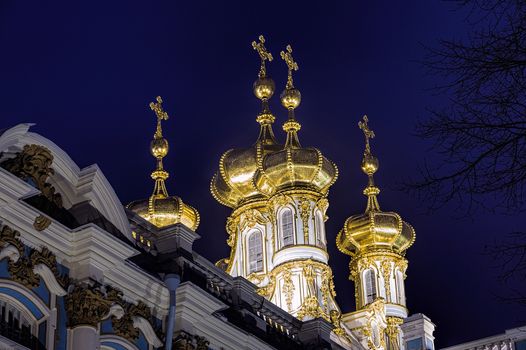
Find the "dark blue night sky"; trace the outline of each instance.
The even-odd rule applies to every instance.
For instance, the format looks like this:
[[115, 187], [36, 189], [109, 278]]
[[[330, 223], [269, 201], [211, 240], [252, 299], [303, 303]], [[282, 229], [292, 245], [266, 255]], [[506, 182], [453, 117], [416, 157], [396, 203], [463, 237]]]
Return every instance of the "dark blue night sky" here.
[[[424, 159], [432, 165], [438, 158], [431, 145], [414, 136], [416, 120], [427, 117], [426, 108], [445, 102], [427, 89], [438, 83], [418, 62], [425, 54], [424, 45], [435, 46], [440, 39], [464, 39], [471, 28], [464, 15], [443, 1], [334, 1], [207, 2], [203, 1], [41, 1], [1, 0], [0, 5], [0, 130], [25, 121], [38, 124], [32, 129], [59, 144], [82, 167], [97, 162], [124, 203], [149, 196], [154, 185], [148, 175], [155, 165], [148, 148], [155, 126], [155, 117], [147, 104], [160, 94], [171, 117], [164, 127], [171, 149], [164, 165], [172, 175], [168, 182], [169, 193], [178, 195], [201, 212], [202, 221], [196, 250], [213, 261], [228, 255], [224, 224], [230, 211], [213, 200], [208, 186], [221, 154], [228, 148], [251, 145], [257, 138], [259, 125], [254, 121], [260, 108], [251, 88], [259, 70], [259, 59], [250, 44], [261, 33], [268, 39], [266, 45], [276, 59], [267, 67], [280, 93], [286, 82], [286, 68], [278, 53], [290, 42], [300, 67], [293, 81], [304, 97], [296, 115], [303, 127], [299, 134], [303, 146], [317, 146], [340, 167], [340, 178], [331, 190], [327, 232], [339, 303], [344, 313], [354, 310], [354, 287], [347, 279], [349, 258], [337, 251], [333, 240], [347, 216], [364, 211], [366, 201], [361, 192], [367, 182], [359, 167], [363, 149], [363, 136], [356, 123], [366, 113], [376, 134], [372, 147], [381, 164], [375, 180], [382, 190], [379, 198], [382, 209], [397, 211], [417, 229], [416, 244], [408, 252], [407, 300], [410, 311], [426, 313], [436, 324], [436, 348], [502, 332], [525, 323], [524, 308], [498, 301], [512, 287], [498, 283], [499, 265], [484, 253], [484, 247], [511, 231], [519, 230], [524, 218], [478, 212], [467, 218], [453, 203], [430, 215], [423, 203], [397, 190], [402, 181], [414, 175]], [[274, 130], [283, 142], [281, 126], [287, 114], [275, 96], [270, 105], [278, 119]]]

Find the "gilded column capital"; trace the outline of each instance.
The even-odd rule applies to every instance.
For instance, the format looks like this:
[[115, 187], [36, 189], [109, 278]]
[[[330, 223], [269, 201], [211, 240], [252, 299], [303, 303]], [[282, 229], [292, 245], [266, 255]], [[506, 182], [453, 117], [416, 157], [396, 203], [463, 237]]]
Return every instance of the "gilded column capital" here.
[[68, 317], [68, 327], [73, 328], [77, 326], [84, 325], [95, 327], [109, 314], [111, 306], [121, 300], [121, 293], [114, 289], [110, 289], [105, 291], [100, 287], [89, 286], [85, 285], [75, 285], [66, 297], [66, 309]]
[[145, 319], [150, 322], [152, 317], [150, 308], [143, 302], [139, 300], [138, 304], [124, 303], [123, 308], [125, 312], [123, 316], [119, 318], [112, 316], [112, 324], [115, 334], [119, 336], [129, 340], [133, 342], [139, 337], [139, 329], [135, 328], [133, 320], [134, 317], [141, 317]]
[[328, 216], [326, 214], [327, 210], [329, 206], [329, 202], [327, 198], [325, 197], [321, 198], [316, 202], [317, 209], [318, 208], [323, 215], [324, 222], [328, 220]]

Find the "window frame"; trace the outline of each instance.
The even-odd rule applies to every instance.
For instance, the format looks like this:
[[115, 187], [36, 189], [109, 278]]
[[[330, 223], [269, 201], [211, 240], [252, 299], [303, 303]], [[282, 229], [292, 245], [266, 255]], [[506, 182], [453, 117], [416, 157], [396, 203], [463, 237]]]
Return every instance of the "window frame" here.
[[[259, 229], [254, 229], [249, 232], [247, 236], [246, 242], [247, 264], [247, 275], [254, 273], [259, 273], [264, 271], [265, 265], [264, 245], [263, 232]], [[262, 267], [258, 268], [258, 261], [257, 252], [255, 257], [256, 259], [256, 269], [252, 271], [251, 264], [252, 264], [251, 249], [252, 248], [251, 239], [256, 237], [256, 235], [258, 236], [260, 245], [260, 252], [261, 266]]]
[[[286, 206], [279, 211], [279, 226], [278, 233], [279, 231], [278, 250], [297, 244], [296, 243], [295, 217], [295, 213], [292, 207]], [[284, 226], [284, 218], [285, 214], [290, 212], [291, 217], [290, 218], [290, 234], [291, 242], [285, 245]]]

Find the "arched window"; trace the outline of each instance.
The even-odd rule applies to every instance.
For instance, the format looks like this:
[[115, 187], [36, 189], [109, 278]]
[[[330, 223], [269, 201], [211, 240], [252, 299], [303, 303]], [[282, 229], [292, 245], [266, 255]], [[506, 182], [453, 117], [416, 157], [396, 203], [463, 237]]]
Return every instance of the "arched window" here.
[[281, 247], [283, 247], [294, 244], [294, 234], [293, 217], [293, 213], [290, 208], [286, 208], [282, 211], [281, 216]]
[[255, 272], [259, 272], [263, 270], [263, 250], [262, 235], [260, 231], [254, 231], [249, 235], [248, 242], [248, 274]]
[[377, 288], [376, 277], [375, 272], [371, 269], [367, 269], [364, 274], [365, 286], [365, 304], [367, 304], [371, 303], [376, 299], [377, 295]]
[[324, 224], [321, 212], [317, 212], [315, 216], [315, 228], [316, 242], [316, 246], [323, 248], [327, 247], [326, 246], [324, 236]]

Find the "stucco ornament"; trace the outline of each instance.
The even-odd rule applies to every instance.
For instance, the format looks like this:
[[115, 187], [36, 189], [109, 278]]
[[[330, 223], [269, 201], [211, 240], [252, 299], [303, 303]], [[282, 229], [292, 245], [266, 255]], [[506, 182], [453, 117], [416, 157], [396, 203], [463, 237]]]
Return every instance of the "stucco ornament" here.
[[5, 169], [27, 182], [31, 183], [43, 193], [41, 194], [59, 207], [62, 207], [62, 198], [60, 194], [56, 192], [54, 187], [50, 184], [46, 182], [49, 176], [54, 174], [54, 170], [51, 167], [53, 160], [53, 156], [50, 150], [42, 146], [34, 144], [29, 145], [25, 145], [22, 151], [16, 154], [16, 156], [5, 161], [0, 165]]
[[99, 286], [98, 287], [83, 285], [75, 285], [66, 297], [66, 309], [68, 316], [68, 327], [72, 328], [81, 325], [86, 325], [96, 327], [99, 322], [103, 320], [104, 317], [109, 314], [111, 306], [120, 300], [121, 293], [113, 289], [107, 290]]

